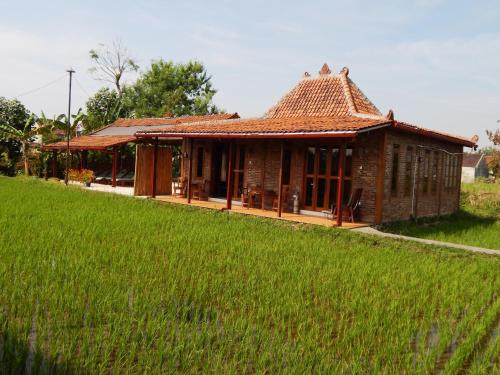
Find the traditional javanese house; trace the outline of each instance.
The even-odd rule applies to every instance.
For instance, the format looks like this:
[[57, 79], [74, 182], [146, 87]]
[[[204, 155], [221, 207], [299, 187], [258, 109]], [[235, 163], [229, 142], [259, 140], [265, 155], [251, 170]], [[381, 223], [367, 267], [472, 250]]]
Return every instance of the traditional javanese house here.
[[[475, 147], [475, 141], [469, 139], [415, 126], [395, 119], [392, 110], [384, 116], [350, 78], [348, 69], [344, 68], [337, 74], [332, 74], [326, 63], [316, 77], [306, 73], [301, 81], [262, 117], [246, 119], [233, 118], [191, 122], [140, 130], [135, 133], [138, 140], [152, 140], [154, 151], [164, 139], [182, 139], [182, 153], [181, 186], [186, 187], [180, 193], [190, 203], [194, 198], [224, 202], [227, 210], [235, 205], [277, 211], [276, 215], [292, 211], [305, 215], [313, 215], [334, 218], [337, 225], [342, 225], [342, 217], [369, 223], [377, 223], [455, 212], [459, 206], [462, 147]], [[153, 162], [152, 176], [165, 172]], [[156, 178], [152, 177], [150, 190], [154, 197]]]

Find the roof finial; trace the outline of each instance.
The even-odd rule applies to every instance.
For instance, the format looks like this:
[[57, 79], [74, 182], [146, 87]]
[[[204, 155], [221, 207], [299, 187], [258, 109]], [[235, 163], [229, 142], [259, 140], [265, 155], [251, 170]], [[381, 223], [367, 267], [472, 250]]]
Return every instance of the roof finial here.
[[306, 71], [304, 74], [304, 77], [310, 77], [310, 73]]
[[332, 72], [331, 71], [329, 67], [326, 63], [324, 63], [320, 71], [319, 72], [320, 75], [328, 75]]
[[344, 74], [346, 77], [349, 73], [349, 71], [348, 67], [343, 67], [341, 71], [340, 70], [340, 74]]
[[477, 144], [478, 140], [479, 140], [479, 136], [478, 135], [474, 135], [471, 139], [472, 142], [476, 144]]
[[392, 109], [391, 109], [386, 116], [387, 120], [389, 120], [393, 121], [394, 119], [394, 113]]

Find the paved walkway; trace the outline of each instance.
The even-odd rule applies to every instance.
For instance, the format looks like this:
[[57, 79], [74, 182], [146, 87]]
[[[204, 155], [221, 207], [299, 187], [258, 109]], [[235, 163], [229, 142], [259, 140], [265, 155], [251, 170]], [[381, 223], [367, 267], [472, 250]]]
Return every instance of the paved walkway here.
[[354, 228], [350, 230], [367, 234], [368, 234], [391, 238], [418, 242], [430, 245], [434, 245], [444, 247], [466, 250], [467, 251], [486, 254], [495, 255], [500, 255], [500, 250], [496, 250], [478, 247], [460, 244], [439, 241], [406, 236], [395, 234], [390, 233], [382, 232], [372, 227], [363, 227], [361, 228]]

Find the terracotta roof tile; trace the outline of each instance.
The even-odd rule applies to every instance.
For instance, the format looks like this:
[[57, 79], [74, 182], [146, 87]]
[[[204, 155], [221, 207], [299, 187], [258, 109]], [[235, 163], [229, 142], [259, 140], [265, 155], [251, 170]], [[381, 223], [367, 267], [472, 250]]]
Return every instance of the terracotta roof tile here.
[[156, 135], [158, 134], [171, 136], [182, 135], [222, 135], [226, 136], [233, 135], [283, 134], [297, 133], [300, 134], [318, 134], [332, 132], [354, 132], [376, 126], [389, 123], [390, 121], [382, 119], [364, 119], [350, 116], [341, 118], [323, 117], [263, 118], [210, 121], [192, 123], [187, 125], [183, 124], [161, 129], [140, 131], [135, 134], [138, 136]]
[[129, 118], [120, 118], [113, 123], [107, 126], [109, 127], [122, 127], [145, 126], [172, 125], [183, 123], [197, 122], [202, 121], [215, 120], [230, 119], [239, 118], [238, 113], [228, 113], [226, 114], [198, 115], [196, 116], [169, 117], [159, 118], [139, 118], [135, 119]]
[[348, 76], [348, 69], [344, 68], [339, 74], [335, 75], [330, 74], [330, 68], [325, 64], [321, 70], [319, 76], [313, 77], [307, 75], [289, 92], [274, 106], [268, 110], [264, 117], [269, 118], [283, 118], [309, 116], [314, 117], [344, 117], [362, 115], [377, 117], [382, 117], [381, 113], [375, 106], [354, 83]]
[[[112, 146], [119, 145], [135, 141], [137, 139], [133, 136], [103, 136], [87, 135], [83, 136], [75, 137], [70, 140], [70, 150], [82, 150], [86, 149], [97, 150], [102, 150]], [[62, 141], [44, 145], [43, 148], [45, 150], [55, 150], [66, 149], [67, 145], [67, 141]]]
[[418, 134], [430, 137], [435, 139], [442, 140], [450, 142], [469, 147], [475, 147], [476, 143], [474, 140], [459, 136], [443, 132], [421, 127], [407, 123], [398, 121], [394, 121], [392, 126], [396, 129], [402, 130], [409, 133]]
[[476, 154], [464, 153], [462, 161], [462, 166], [465, 167], [471, 167], [475, 168], [481, 159], [483, 155], [481, 154]]

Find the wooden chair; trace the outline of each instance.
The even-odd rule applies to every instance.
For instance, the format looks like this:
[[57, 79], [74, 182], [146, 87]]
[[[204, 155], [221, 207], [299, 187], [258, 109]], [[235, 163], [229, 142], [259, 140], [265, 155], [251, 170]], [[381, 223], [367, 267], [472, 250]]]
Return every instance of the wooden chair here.
[[206, 200], [207, 196], [206, 195], [205, 187], [208, 183], [207, 179], [202, 181], [203, 182], [199, 182], [192, 184], [191, 193], [192, 200], [193, 199], [202, 200]]
[[247, 186], [242, 189], [242, 190], [241, 198], [242, 206], [246, 208], [249, 208], [249, 190], [248, 186]]
[[186, 190], [187, 186], [186, 183], [187, 179], [184, 177], [180, 177], [176, 180], [178, 181], [174, 181], [174, 190], [173, 195], [177, 197], [185, 197], [186, 195]]
[[[283, 185], [282, 188], [282, 193], [281, 197], [282, 203], [282, 210], [283, 210], [287, 209], [288, 197], [289, 192], [290, 188], [289, 185]], [[278, 211], [279, 195], [273, 198], [272, 210], [274, 211]]]
[[248, 206], [249, 208], [253, 208], [256, 207], [256, 202], [260, 203], [257, 207], [262, 207], [263, 201], [263, 191], [258, 184], [249, 188], [248, 189], [248, 197], [249, 195]]
[[[358, 188], [352, 192], [346, 205], [342, 207], [342, 212], [343, 218], [347, 218], [349, 220], [354, 223], [355, 218], [359, 217], [359, 209], [361, 202], [361, 198], [363, 190], [362, 188]], [[333, 210], [333, 217], [335, 218], [337, 215], [337, 206]]]

